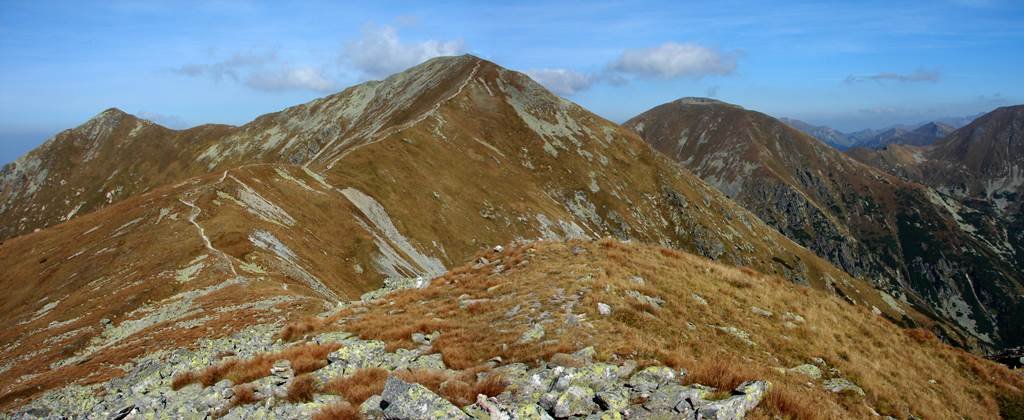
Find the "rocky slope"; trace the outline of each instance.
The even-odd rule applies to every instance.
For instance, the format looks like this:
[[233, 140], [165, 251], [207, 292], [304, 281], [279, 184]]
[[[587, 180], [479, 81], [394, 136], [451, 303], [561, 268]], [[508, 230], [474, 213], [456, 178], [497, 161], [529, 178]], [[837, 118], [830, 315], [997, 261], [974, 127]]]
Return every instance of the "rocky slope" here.
[[[930, 319], [855, 279], [791, 241], [693, 175], [652, 150], [634, 134], [544, 90], [526, 76], [470, 56], [435, 59], [386, 80], [353, 87], [337, 95], [268, 115], [240, 128], [206, 127], [225, 134], [165, 146], [181, 152], [181, 170], [155, 171], [137, 185], [141, 193], [74, 216], [67, 222], [5, 240], [0, 246], [0, 284], [6, 291], [0, 318], [12, 327], [0, 332], [0, 373], [13, 379], [0, 385], [0, 405], [19, 404], [43, 391], [76, 382], [95, 383], [123, 374], [132, 359], [206, 339], [225, 338], [251, 324], [324, 311], [387, 282], [406, 282], [435, 277], [491, 245], [517, 240], [616, 237], [676, 248], [831, 291], [907, 325], [931, 325]], [[31, 197], [26, 181], [10, 184], [21, 209], [42, 209], [33, 202], [64, 194], [57, 176], [90, 185], [81, 195], [95, 198], [102, 190], [89, 182], [107, 182], [76, 173], [104, 161], [112, 174], [127, 163], [98, 155], [86, 165], [73, 156], [48, 156], [53, 147], [73, 147], [74, 129], [28, 155], [57, 169], [15, 167], [12, 179], [25, 180], [44, 174]], [[141, 151], [129, 167], [157, 169], [156, 156]], [[140, 142], [114, 143], [126, 152], [144, 147]], [[195, 171], [205, 174], [177, 180]]]
[[256, 324], [223, 338], [200, 340], [190, 348], [151, 352], [122, 367], [124, 376], [101, 383], [83, 383], [52, 391], [11, 413], [16, 416], [88, 415], [113, 418], [195, 416], [313, 418], [666, 418], [860, 418], [883, 415], [905, 418], [998, 417], [1023, 395], [1024, 379], [1006, 368], [942, 344], [925, 331], [901, 329], [867, 310], [830, 295], [748, 270], [740, 270], [677, 251], [608, 239], [589, 241], [522, 243], [478, 253], [472, 262], [435, 279], [375, 290], [331, 313], [286, 325]]
[[1014, 256], [1014, 248], [1006, 242], [1007, 232], [996, 219], [962, 205], [953, 197], [868, 167], [769, 116], [716, 101], [697, 99], [684, 99], [657, 107], [626, 122], [656, 149], [672, 157], [797, 242], [803, 244], [855, 276], [867, 277], [894, 296], [955, 324], [975, 340], [965, 344], [980, 350], [1019, 344], [1024, 336], [1022, 324], [1017, 321], [1022, 314], [1021, 295], [1024, 268]]
[[[973, 218], [986, 218], [996, 220], [995, 228], [990, 230], [991, 243], [999, 244], [1004, 250], [1004, 258], [1013, 261], [1019, 266], [1024, 266], [1024, 159], [1024, 105], [996, 109], [952, 133], [944, 140], [929, 147], [890, 147], [875, 151], [861, 150], [851, 151], [851, 155], [861, 161], [910, 180], [924, 184], [958, 200], [962, 209]], [[1018, 315], [1014, 322], [1024, 323], [1024, 319]]]

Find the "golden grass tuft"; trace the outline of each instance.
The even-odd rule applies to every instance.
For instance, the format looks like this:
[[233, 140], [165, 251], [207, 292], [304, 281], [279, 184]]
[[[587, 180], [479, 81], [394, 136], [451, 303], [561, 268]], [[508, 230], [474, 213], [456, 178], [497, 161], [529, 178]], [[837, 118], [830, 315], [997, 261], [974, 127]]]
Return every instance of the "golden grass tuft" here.
[[692, 369], [688, 370], [684, 382], [688, 384], [700, 384], [710, 386], [723, 391], [731, 391], [744, 382], [757, 379], [764, 378], [763, 372], [756, 372], [746, 367], [750, 363], [727, 356], [726, 357], [707, 359], [697, 363]]
[[231, 405], [236, 406], [254, 403], [258, 401], [256, 397], [255, 387], [250, 384], [244, 384], [240, 385], [237, 385], [232, 388], [234, 394], [231, 401]]
[[793, 390], [785, 387], [775, 386], [769, 392], [759, 405], [756, 414], [751, 418], [805, 420], [816, 420], [826, 417], [817, 408], [812, 394]]
[[177, 389], [192, 383], [198, 383], [206, 387], [213, 385], [223, 379], [228, 379], [237, 384], [247, 383], [268, 376], [272, 365], [279, 360], [290, 360], [294, 375], [301, 375], [324, 367], [327, 363], [326, 356], [341, 347], [338, 343], [320, 344], [309, 344], [295, 345], [276, 353], [259, 354], [252, 358], [244, 360], [232, 358], [199, 371], [182, 372], [175, 375], [172, 381], [172, 388]]
[[361, 404], [371, 396], [379, 394], [383, 391], [384, 385], [389, 374], [387, 370], [376, 368], [364, 368], [357, 371], [351, 375], [343, 377], [334, 378], [324, 385], [323, 392], [342, 396], [346, 401], [357, 406]]
[[288, 387], [287, 392], [287, 400], [294, 403], [305, 402], [312, 401], [317, 391], [318, 391], [316, 379], [312, 376], [307, 374], [303, 374], [293, 378]]
[[343, 401], [332, 404], [324, 408], [312, 417], [313, 420], [362, 420], [363, 418], [358, 409], [351, 404]]

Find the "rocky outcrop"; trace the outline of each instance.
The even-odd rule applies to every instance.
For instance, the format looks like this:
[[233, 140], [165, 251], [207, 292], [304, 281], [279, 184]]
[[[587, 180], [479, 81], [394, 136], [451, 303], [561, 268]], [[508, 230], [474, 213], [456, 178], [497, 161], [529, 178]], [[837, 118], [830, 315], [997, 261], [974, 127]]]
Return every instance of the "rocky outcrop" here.
[[[480, 375], [500, 375], [507, 387], [496, 396], [479, 395], [474, 403], [461, 408], [421, 384], [407, 382], [396, 375], [414, 368], [455, 374], [430, 347], [437, 334], [415, 333], [412, 338], [420, 347], [387, 352], [382, 341], [362, 340], [344, 332], [326, 332], [311, 338], [308, 343], [322, 344], [337, 343], [341, 347], [327, 356], [324, 367], [309, 373], [319, 385], [333, 378], [348, 376], [363, 368], [381, 368], [391, 372], [381, 394], [365, 400], [359, 411], [369, 419], [423, 419], [427, 418], [466, 419], [657, 418], [738, 419], [756, 407], [771, 388], [767, 381], [745, 382], [722, 399], [711, 399], [716, 389], [698, 384], [684, 385], [687, 373], [660, 365], [637, 370], [637, 363], [627, 359], [614, 364], [593, 361], [594, 348], [586, 348], [571, 354], [557, 354], [548, 361], [540, 360], [533, 364], [495, 362], [491, 371]], [[113, 418], [146, 418], [218, 416], [229, 419], [266, 418], [308, 418], [331, 405], [345, 400], [341, 396], [318, 393], [305, 403], [288, 400], [288, 389], [297, 378], [289, 360], [277, 360], [263, 378], [240, 385], [225, 379], [207, 387], [195, 383], [174, 390], [171, 383], [176, 374], [200, 369], [234, 358], [241, 360], [260, 354], [284, 350], [288, 346], [273, 339], [277, 325], [259, 325], [223, 339], [201, 340], [193, 350], [182, 349], [151, 354], [124, 366], [125, 376], [95, 385], [73, 385], [47, 393], [11, 414], [18, 419], [64, 417]], [[375, 295], [383, 297], [400, 286], [416, 287], [417, 281], [395, 282]], [[253, 402], [238, 402], [239, 385], [251, 390]]]

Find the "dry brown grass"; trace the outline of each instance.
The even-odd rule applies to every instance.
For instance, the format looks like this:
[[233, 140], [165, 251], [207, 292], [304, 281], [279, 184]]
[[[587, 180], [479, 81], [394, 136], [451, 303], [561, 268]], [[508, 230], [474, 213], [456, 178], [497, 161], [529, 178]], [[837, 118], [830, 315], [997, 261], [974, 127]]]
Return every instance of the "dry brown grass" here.
[[231, 406], [236, 406], [254, 403], [258, 401], [254, 386], [250, 384], [243, 384], [241, 385], [237, 385], [232, 388], [234, 394], [231, 401]]
[[268, 376], [272, 365], [279, 360], [290, 360], [294, 375], [301, 375], [324, 367], [327, 363], [326, 356], [341, 347], [338, 343], [318, 344], [307, 343], [292, 346], [276, 353], [270, 353], [260, 354], [252, 358], [244, 360], [232, 358], [215, 365], [199, 371], [189, 371], [176, 374], [172, 380], [172, 389], [178, 389], [192, 383], [198, 383], [205, 387], [210, 386], [223, 379], [228, 379], [237, 384], [247, 383]]
[[381, 393], [389, 373], [387, 370], [376, 368], [366, 368], [355, 371], [355, 373], [349, 376], [334, 378], [324, 385], [323, 392], [329, 393], [342, 396], [347, 401], [356, 406], [361, 404], [370, 397]]
[[[411, 332], [442, 332], [434, 347], [451, 369], [470, 369], [498, 355], [506, 362], [533, 362], [593, 344], [600, 360], [629, 358], [645, 364], [658, 363], [689, 369], [692, 380], [727, 389], [749, 378], [769, 379], [774, 385], [773, 395], [761, 411], [791, 418], [806, 418], [815, 411], [819, 418], [867, 417], [869, 405], [885, 415], [933, 418], [968, 417], [999, 417], [996, 395], [1021, 395], [1024, 380], [1003, 367], [940, 343], [924, 332], [904, 331], [864, 306], [854, 306], [837, 297], [813, 289], [796, 286], [780, 278], [728, 267], [685, 253], [648, 246], [603, 240], [594, 242], [542, 243], [511, 247], [503, 254], [480, 253], [492, 261], [530, 261], [525, 266], [516, 265], [499, 275], [492, 274], [493, 266], [457, 268], [432, 282], [429, 288], [395, 292], [387, 297], [388, 305], [364, 304], [344, 309], [330, 318], [317, 320], [315, 331], [343, 328], [365, 339], [384, 340], [390, 348], [412, 348]], [[867, 397], [831, 394], [818, 385], [807, 386], [807, 378], [774, 370], [808, 363], [814, 357], [822, 358], [864, 389]], [[542, 311], [550, 315], [543, 340], [519, 343], [520, 335], [537, 322]], [[665, 299], [660, 308], [637, 304], [625, 293], [630, 290]], [[568, 325], [563, 318], [567, 301], [574, 301], [572, 312], [583, 315], [591, 327]], [[750, 333], [751, 346], [713, 326], [731, 326]], [[788, 311], [807, 319], [795, 328], [785, 328], [781, 316]], [[461, 294], [485, 303], [471, 309], [458, 306]], [[449, 392], [464, 393], [469, 381], [448, 381]], [[610, 317], [597, 314], [598, 301], [613, 307]], [[774, 312], [771, 318], [751, 313], [752, 305]], [[690, 295], [699, 294], [709, 305], [699, 305]], [[423, 377], [423, 382], [436, 383], [438, 378]], [[632, 280], [634, 275], [645, 279], [642, 285]], [[387, 313], [391, 308], [403, 308], [401, 313]], [[585, 251], [576, 255], [571, 250], [578, 246]]]
[[818, 410], [813, 394], [786, 387], [780, 387], [776, 386], [771, 389], [768, 394], [758, 407], [758, 409], [751, 418], [755, 420], [760, 419], [814, 420], [837, 417], [828, 416]]
[[361, 420], [363, 417], [357, 408], [347, 402], [340, 402], [329, 405], [315, 414], [312, 418], [314, 420]]
[[712, 358], [697, 362], [687, 373], [684, 382], [688, 384], [700, 384], [710, 386], [722, 390], [732, 390], [744, 382], [764, 377], [764, 372], [754, 370], [746, 366], [750, 363], [728, 356], [720, 358]]
[[295, 377], [290, 383], [287, 392], [287, 400], [294, 403], [305, 402], [312, 401], [317, 391], [318, 391], [316, 379], [310, 375], [305, 374]]

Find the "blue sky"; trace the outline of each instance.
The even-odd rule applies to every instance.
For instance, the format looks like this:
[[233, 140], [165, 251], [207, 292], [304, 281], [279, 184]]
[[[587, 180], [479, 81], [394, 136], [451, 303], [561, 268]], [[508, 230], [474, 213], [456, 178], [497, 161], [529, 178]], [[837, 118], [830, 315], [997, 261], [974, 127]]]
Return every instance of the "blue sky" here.
[[316, 98], [364, 80], [379, 78], [435, 55], [471, 53], [530, 74], [559, 93], [612, 120], [621, 121], [658, 104], [685, 96], [710, 96], [777, 116], [794, 117], [848, 131], [976, 113], [1024, 101], [1024, 2], [1007, 0], [854, 1], [844, 2], [777, 1], [525, 2], [434, 1], [426, 2], [277, 2], [217, 1], [186, 2], [84, 1], [0, 1], [0, 163], [12, 160], [60, 130], [78, 125], [105, 108], [116, 107], [175, 128], [210, 122], [242, 124], [259, 115]]

